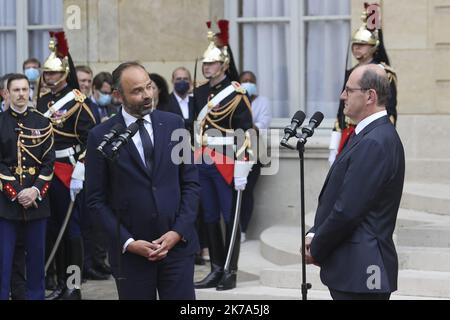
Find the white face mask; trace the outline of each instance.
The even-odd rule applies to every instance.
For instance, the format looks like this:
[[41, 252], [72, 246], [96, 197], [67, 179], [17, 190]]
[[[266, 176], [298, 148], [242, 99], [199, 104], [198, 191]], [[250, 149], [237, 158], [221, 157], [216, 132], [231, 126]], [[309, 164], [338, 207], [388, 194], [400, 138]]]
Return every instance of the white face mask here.
[[246, 83], [242, 83], [241, 85], [247, 92], [250, 97], [252, 96], [256, 96], [258, 93], [256, 84], [249, 82], [244, 82]]

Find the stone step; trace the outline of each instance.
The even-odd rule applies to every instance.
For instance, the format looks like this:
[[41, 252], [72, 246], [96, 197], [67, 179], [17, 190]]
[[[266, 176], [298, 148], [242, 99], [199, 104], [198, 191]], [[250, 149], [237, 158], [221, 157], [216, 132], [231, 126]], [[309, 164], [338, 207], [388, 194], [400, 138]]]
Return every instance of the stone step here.
[[450, 215], [450, 184], [426, 183], [410, 183], [405, 184], [402, 198], [401, 207], [404, 208], [433, 213]]
[[[450, 254], [447, 249], [450, 247], [450, 216], [446, 215], [435, 214], [408, 209], [401, 208], [399, 211], [394, 238], [400, 255], [405, 264], [400, 268], [440, 271], [450, 271]], [[269, 228], [263, 231], [260, 236], [260, 241], [261, 255], [267, 260], [277, 265], [289, 265], [301, 262], [301, 257], [299, 252], [301, 244], [300, 226], [277, 225]], [[306, 216], [306, 222], [308, 225], [313, 224], [314, 213], [311, 213]], [[419, 247], [413, 254], [410, 250], [402, 251], [402, 247]], [[418, 255], [410, 260], [406, 257], [410, 254]], [[449, 261], [441, 266], [441, 262]], [[434, 261], [437, 261], [434, 267]]]
[[[399, 274], [397, 295], [408, 296], [414, 296], [440, 298], [450, 298], [450, 272], [427, 271], [409, 270], [400, 270]], [[263, 286], [287, 289], [299, 289], [301, 286], [301, 265], [285, 266], [262, 270], [260, 282]], [[312, 266], [307, 266], [307, 273], [306, 278], [307, 282], [312, 284], [312, 290], [328, 290], [320, 281], [319, 268]]]

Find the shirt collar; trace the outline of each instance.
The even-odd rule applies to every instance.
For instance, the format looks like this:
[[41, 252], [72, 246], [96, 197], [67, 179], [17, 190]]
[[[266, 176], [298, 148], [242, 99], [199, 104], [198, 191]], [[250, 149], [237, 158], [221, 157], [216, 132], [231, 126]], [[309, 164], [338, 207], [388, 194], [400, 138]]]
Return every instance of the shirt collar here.
[[189, 95], [187, 95], [183, 100], [174, 90], [174, 95], [176, 98], [179, 104], [182, 102], [189, 102]]
[[375, 121], [384, 116], [387, 116], [387, 112], [388, 111], [384, 110], [373, 114], [359, 122], [355, 129], [355, 133], [356, 135], [360, 133], [363, 129], [371, 123]]
[[22, 112], [18, 111], [18, 109], [14, 106], [11, 104], [10, 107], [12, 110], [13, 111], [18, 114], [24, 114], [27, 110], [28, 107], [23, 110]]
[[[138, 120], [139, 119], [135, 117], [126, 112], [124, 107], [122, 105], [122, 115], [124, 119], [125, 123], [127, 127]], [[151, 118], [149, 114], [143, 117], [144, 121], [145, 121], [151, 124]]]

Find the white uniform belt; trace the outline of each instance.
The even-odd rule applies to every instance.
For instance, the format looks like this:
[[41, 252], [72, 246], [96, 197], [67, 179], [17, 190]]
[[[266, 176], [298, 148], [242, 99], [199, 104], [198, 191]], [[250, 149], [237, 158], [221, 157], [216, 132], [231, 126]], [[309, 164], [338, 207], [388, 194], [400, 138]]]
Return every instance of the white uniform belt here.
[[74, 146], [76, 147], [71, 147], [64, 149], [55, 151], [55, 155], [57, 159], [70, 157], [80, 152], [81, 150], [81, 146], [79, 145]]
[[234, 145], [234, 137], [207, 137], [207, 144], [210, 145]]
[[61, 99], [57, 101], [54, 105], [49, 108], [49, 110], [43, 115], [47, 118], [51, 118], [51, 117], [54, 113], [58, 111], [69, 102], [75, 99], [75, 95], [73, 91], [70, 91]]

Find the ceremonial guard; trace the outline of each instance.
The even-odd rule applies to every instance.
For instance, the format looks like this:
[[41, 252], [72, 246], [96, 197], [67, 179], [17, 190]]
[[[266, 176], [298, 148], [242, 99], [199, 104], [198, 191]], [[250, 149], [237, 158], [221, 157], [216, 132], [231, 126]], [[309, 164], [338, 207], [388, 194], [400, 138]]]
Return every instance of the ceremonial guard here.
[[[247, 177], [252, 165], [248, 158], [251, 145], [250, 132], [246, 130], [253, 128], [250, 102], [245, 91], [238, 82], [232, 82], [226, 74], [230, 63], [228, 49], [228, 30], [220, 30], [220, 40], [211, 29], [208, 34], [209, 45], [203, 56], [202, 72], [208, 82], [194, 90], [194, 102], [198, 115], [195, 125], [194, 139], [196, 144], [195, 157], [197, 162], [200, 156], [202, 160], [199, 166], [201, 193], [201, 202], [203, 207], [211, 266], [211, 272], [202, 280], [195, 283], [196, 288], [209, 288], [214, 287], [218, 290], [227, 290], [236, 287], [236, 276], [239, 252], [239, 230], [233, 230], [234, 221], [233, 186], [238, 192], [237, 202], [241, 197], [241, 193], [245, 188]], [[220, 220], [221, 214], [225, 223], [225, 241], [223, 241], [222, 231]], [[233, 240], [232, 234], [236, 236]]]
[[[55, 259], [58, 282], [56, 289], [47, 299], [81, 299], [80, 284], [76, 283], [70, 288], [66, 288], [67, 266], [78, 266], [81, 273], [83, 264], [83, 244], [81, 235], [79, 206], [75, 205], [76, 195], [83, 189], [84, 173], [84, 160], [88, 131], [95, 126], [95, 119], [85, 95], [80, 92], [74, 67], [69, 54], [67, 42], [63, 32], [51, 33], [51, 38], [49, 46], [51, 53], [43, 65], [42, 72], [42, 81], [52, 91], [39, 98], [37, 105], [38, 110], [52, 122], [55, 139], [55, 174], [50, 192], [51, 217], [49, 224], [48, 239], [51, 244], [47, 250], [49, 254], [57, 247], [58, 251]], [[59, 233], [65, 232], [62, 243], [54, 243]], [[67, 228], [65, 221], [69, 218]]]
[[[397, 79], [395, 71], [390, 66], [390, 62], [385, 49], [383, 38], [382, 29], [379, 28], [381, 19], [380, 10], [378, 4], [370, 5], [366, 3], [361, 18], [363, 23], [359, 29], [354, 32], [351, 41], [351, 48], [354, 58], [358, 61], [357, 65], [349, 70], [346, 70], [343, 90], [346, 90], [345, 85], [351, 72], [358, 66], [366, 64], [377, 64], [387, 72], [390, 83], [390, 93], [389, 100], [386, 107], [388, 115], [392, 123], [395, 125], [397, 120]], [[355, 126], [351, 119], [345, 116], [343, 112], [344, 106], [343, 100], [340, 100], [337, 118], [334, 126], [329, 149], [330, 149], [329, 162], [331, 166], [336, 157], [342, 150], [351, 134], [354, 132]], [[368, 24], [369, 18], [373, 25]], [[352, 88], [349, 88], [349, 93]]]
[[12, 74], [7, 85], [11, 100], [10, 108], [4, 112], [0, 114], [0, 189], [1, 193], [0, 198], [0, 300], [9, 300], [12, 267], [15, 245], [18, 233], [23, 231], [26, 254], [26, 299], [35, 300], [43, 300], [45, 296], [44, 280], [45, 276], [44, 266], [45, 262], [45, 233], [47, 219], [50, 215], [49, 201], [47, 196], [53, 173], [54, 155], [52, 126], [48, 120], [37, 112], [34, 108], [28, 107], [29, 85], [28, 79], [23, 74]]

